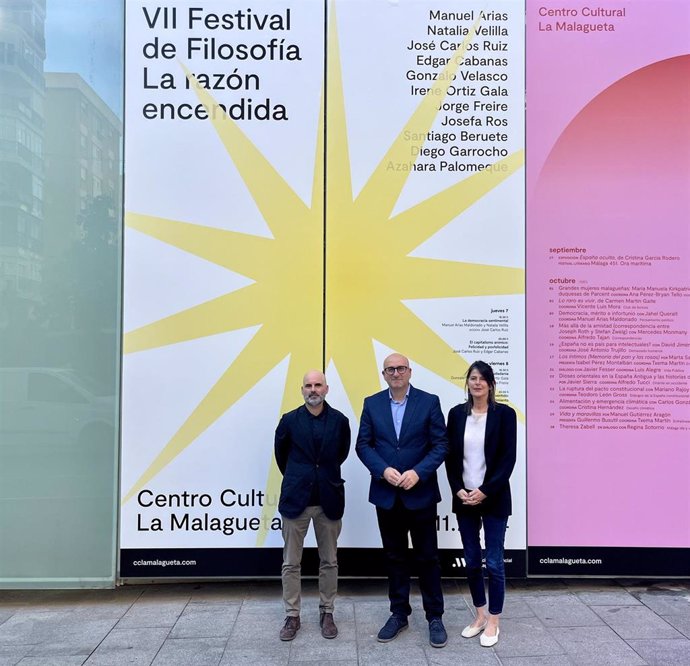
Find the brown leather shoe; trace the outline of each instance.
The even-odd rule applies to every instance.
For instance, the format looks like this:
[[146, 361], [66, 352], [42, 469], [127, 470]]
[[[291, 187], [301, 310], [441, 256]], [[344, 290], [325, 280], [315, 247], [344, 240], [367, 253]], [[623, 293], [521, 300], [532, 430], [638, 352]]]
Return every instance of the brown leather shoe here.
[[294, 639], [298, 630], [300, 629], [301, 624], [299, 616], [287, 616], [283, 627], [281, 628], [279, 636], [281, 641], [290, 641]]
[[335, 638], [338, 634], [338, 629], [334, 622], [332, 613], [326, 613], [321, 613], [320, 617], [320, 621], [321, 633], [323, 637], [327, 639], [331, 639]]

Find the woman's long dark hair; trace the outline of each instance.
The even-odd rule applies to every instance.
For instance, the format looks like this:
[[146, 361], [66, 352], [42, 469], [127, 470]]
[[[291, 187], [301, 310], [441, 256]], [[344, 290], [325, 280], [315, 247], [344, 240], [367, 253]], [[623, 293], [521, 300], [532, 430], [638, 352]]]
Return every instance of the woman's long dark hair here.
[[474, 370], [478, 371], [487, 383], [489, 387], [488, 405], [490, 409], [494, 408], [496, 403], [495, 398], [495, 393], [496, 383], [492, 367], [484, 361], [478, 360], [471, 364], [467, 371], [465, 378], [465, 388], [467, 395], [466, 410], [469, 415], [473, 406], [473, 398], [469, 390], [468, 382], [470, 376]]

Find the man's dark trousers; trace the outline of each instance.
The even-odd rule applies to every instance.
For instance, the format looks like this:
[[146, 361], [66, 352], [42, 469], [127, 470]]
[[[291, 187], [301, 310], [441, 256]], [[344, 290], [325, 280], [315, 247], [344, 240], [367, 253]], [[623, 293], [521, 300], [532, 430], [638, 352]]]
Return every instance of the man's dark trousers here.
[[392, 614], [407, 617], [412, 611], [409, 603], [410, 585], [410, 570], [408, 558], [408, 533], [412, 538], [413, 552], [417, 570], [424, 609], [427, 620], [442, 616], [444, 611], [440, 565], [438, 554], [436, 520], [436, 505], [414, 510], [406, 509], [399, 498], [390, 510], [377, 508], [378, 523], [388, 567], [390, 610]]

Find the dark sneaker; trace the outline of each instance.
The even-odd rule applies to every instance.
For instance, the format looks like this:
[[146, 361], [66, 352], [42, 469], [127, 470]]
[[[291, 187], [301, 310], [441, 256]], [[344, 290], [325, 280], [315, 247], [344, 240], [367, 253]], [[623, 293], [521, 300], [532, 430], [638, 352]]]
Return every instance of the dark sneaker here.
[[405, 630], [408, 626], [407, 618], [395, 615], [391, 615], [391, 616], [379, 632], [376, 639], [380, 642], [389, 642], [396, 638], [401, 631]]
[[294, 639], [298, 630], [299, 630], [301, 625], [299, 616], [288, 616], [285, 620], [284, 626], [281, 628], [279, 636], [281, 641], [290, 641]]
[[323, 637], [327, 639], [331, 639], [335, 638], [338, 634], [338, 629], [334, 622], [332, 613], [325, 612], [320, 614], [320, 621], [321, 633]]
[[429, 621], [429, 639], [431, 647], [442, 648], [447, 644], [447, 634], [441, 618], [434, 618]]

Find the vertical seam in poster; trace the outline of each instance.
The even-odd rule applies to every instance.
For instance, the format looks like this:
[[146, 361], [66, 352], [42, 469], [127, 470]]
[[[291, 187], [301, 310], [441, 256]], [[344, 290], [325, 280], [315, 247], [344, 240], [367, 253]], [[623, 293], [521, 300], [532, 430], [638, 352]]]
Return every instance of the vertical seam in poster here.
[[328, 133], [327, 128], [328, 86], [328, 0], [323, 0], [324, 15], [323, 58], [323, 153], [321, 157], [323, 161], [323, 194], [322, 211], [323, 221], [322, 286], [322, 366], [324, 373], [326, 370], [326, 336], [327, 332], [326, 319], [327, 241], [327, 144]]

